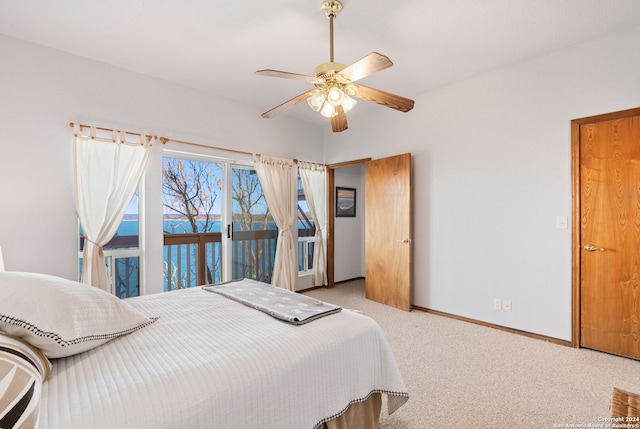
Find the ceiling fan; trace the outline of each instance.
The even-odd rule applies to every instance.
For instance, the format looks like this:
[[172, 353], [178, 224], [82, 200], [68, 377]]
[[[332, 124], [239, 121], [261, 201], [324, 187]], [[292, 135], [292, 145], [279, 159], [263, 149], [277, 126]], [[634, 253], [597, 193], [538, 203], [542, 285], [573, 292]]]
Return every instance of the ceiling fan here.
[[339, 14], [343, 7], [341, 0], [326, 0], [321, 3], [321, 11], [330, 19], [330, 61], [319, 65], [314, 69], [313, 76], [270, 69], [257, 70], [256, 74], [260, 75], [306, 81], [313, 84], [315, 88], [305, 92], [263, 113], [262, 117], [269, 118], [306, 100], [310, 107], [324, 116], [330, 118], [333, 132], [342, 132], [348, 128], [346, 113], [358, 102], [353, 97], [369, 101], [404, 112], [411, 110], [414, 106], [414, 101], [410, 99], [355, 83], [356, 81], [393, 65], [389, 58], [377, 52], [373, 52], [352, 64], [348, 66], [334, 61], [333, 36], [333, 19]]

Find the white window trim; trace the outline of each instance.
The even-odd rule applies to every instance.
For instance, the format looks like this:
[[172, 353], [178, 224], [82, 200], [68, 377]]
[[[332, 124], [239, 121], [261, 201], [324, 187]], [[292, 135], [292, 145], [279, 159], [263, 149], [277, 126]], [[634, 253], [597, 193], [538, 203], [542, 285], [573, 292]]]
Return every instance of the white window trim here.
[[305, 276], [313, 274], [313, 269], [308, 267], [308, 247], [309, 243], [314, 243], [314, 236], [308, 237], [298, 237], [298, 243], [303, 242], [303, 269], [298, 271], [298, 276]]

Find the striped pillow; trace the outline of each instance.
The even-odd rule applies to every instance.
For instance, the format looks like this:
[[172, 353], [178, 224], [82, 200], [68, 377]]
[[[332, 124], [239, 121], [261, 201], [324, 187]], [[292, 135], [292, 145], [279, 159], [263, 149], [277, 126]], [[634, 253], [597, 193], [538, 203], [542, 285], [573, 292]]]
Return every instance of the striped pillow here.
[[43, 383], [48, 376], [51, 368], [50, 363], [42, 352], [25, 341], [0, 331], [0, 428], [35, 428], [38, 422], [40, 397]]

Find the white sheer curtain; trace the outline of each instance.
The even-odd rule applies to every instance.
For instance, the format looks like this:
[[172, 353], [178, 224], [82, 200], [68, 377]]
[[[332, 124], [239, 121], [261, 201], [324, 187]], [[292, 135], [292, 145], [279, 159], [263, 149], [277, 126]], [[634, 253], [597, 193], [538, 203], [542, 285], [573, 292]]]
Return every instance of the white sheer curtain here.
[[327, 218], [326, 197], [326, 187], [327, 183], [326, 170], [326, 166], [300, 161], [298, 163], [298, 170], [300, 175], [307, 204], [316, 229], [314, 239], [314, 247], [313, 268], [314, 286], [321, 286], [327, 284], [326, 262], [326, 222]]
[[254, 166], [267, 203], [279, 230], [276, 247], [272, 285], [289, 290], [295, 290], [297, 274], [296, 248], [290, 229], [296, 219], [297, 200], [295, 201], [297, 182], [294, 178], [294, 167], [293, 160], [273, 157], [253, 155]]
[[82, 282], [109, 291], [103, 247], [116, 233], [128, 205], [142, 177], [151, 148], [151, 141], [146, 136], [140, 134], [138, 142], [127, 142], [127, 137], [132, 135], [124, 132], [113, 131], [110, 139], [96, 136], [96, 127], [91, 127], [89, 136], [82, 135], [80, 125], [74, 125], [74, 164], [76, 209], [84, 235]]

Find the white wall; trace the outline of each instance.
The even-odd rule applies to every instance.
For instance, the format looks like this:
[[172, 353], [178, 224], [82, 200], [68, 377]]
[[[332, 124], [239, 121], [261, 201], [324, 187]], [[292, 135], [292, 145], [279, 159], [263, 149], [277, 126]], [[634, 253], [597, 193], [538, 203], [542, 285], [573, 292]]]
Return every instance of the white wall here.
[[[365, 254], [364, 249], [364, 187], [363, 166], [358, 165], [340, 168], [335, 170], [334, 182], [336, 187], [356, 188], [356, 217], [335, 217], [334, 232], [334, 281], [338, 282], [365, 276], [364, 258]], [[333, 196], [335, 200], [335, 189], [332, 189]], [[332, 212], [331, 217], [336, 215]]]
[[[637, 53], [640, 32], [639, 28], [508, 67], [417, 96], [414, 110], [405, 114], [379, 107], [373, 116], [350, 119], [349, 130], [336, 136], [325, 132], [326, 163], [335, 163], [369, 156], [376, 158], [407, 152], [413, 153], [414, 181], [414, 305], [566, 340], [571, 340], [571, 229], [556, 229], [556, 216], [571, 216], [571, 165], [570, 120], [640, 106], [640, 57]], [[512, 313], [493, 310], [493, 298], [512, 300]]]
[[[221, 147], [322, 162], [322, 133], [317, 126], [283, 117], [266, 120], [260, 117], [261, 111], [190, 89], [86, 59], [0, 35], [0, 88], [0, 236], [6, 270], [42, 272], [73, 279], [77, 277], [77, 219], [75, 213], [72, 162], [72, 130], [69, 126], [70, 121], [147, 133]], [[146, 187], [148, 224], [146, 273], [152, 290], [161, 284], [162, 266], [160, 201], [158, 190], [162, 144], [155, 144]]]

